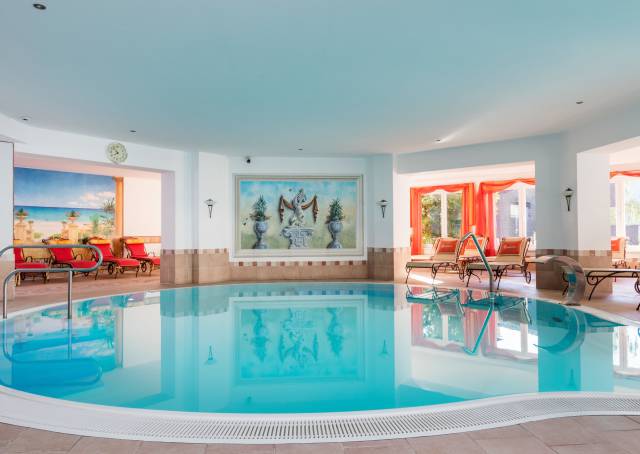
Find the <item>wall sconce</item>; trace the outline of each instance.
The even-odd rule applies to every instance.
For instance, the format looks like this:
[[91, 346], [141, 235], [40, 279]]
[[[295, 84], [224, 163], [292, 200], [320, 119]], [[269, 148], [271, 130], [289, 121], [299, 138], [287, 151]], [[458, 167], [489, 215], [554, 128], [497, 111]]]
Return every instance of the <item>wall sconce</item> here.
[[566, 200], [567, 206], [567, 210], [570, 211], [571, 203], [571, 198], [572, 198], [574, 194], [574, 190], [573, 190], [569, 187], [567, 187], [563, 193], [564, 196]]
[[387, 200], [383, 199], [382, 199], [377, 202], [377, 204], [381, 210], [382, 218], [385, 218], [386, 207], [387, 207], [389, 203]]
[[209, 213], [209, 217], [211, 218], [212, 216], [212, 212], [213, 208], [216, 203], [213, 199], [210, 198], [204, 201], [206, 202], [203, 202], [207, 205]]

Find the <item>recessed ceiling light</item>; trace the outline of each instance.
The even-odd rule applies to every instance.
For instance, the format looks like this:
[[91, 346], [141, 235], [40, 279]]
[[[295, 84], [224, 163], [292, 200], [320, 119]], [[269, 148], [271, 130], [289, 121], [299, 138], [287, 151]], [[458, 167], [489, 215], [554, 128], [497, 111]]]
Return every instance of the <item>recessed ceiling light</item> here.
[[298, 151], [303, 151], [303, 148], [298, 148]]
[[29, 122], [31, 120], [30, 117], [26, 116], [22, 116], [21, 115], [20, 120], [24, 122]]
[[129, 132], [132, 133], [136, 133], [137, 131], [133, 129], [130, 129]]
[[439, 138], [434, 141], [438, 143], [442, 141], [443, 140]]
[[45, 5], [41, 3], [34, 3], [32, 6], [36, 9], [42, 11], [47, 9], [46, 5]]
[[575, 102], [577, 103], [575, 104], [580, 105], [584, 103], [584, 101], [580, 100], [579, 100]]

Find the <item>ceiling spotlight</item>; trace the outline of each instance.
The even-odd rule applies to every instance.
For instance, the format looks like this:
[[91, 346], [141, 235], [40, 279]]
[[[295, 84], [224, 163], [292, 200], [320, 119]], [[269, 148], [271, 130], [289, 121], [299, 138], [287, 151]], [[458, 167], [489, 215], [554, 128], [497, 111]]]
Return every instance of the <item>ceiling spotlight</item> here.
[[34, 3], [32, 6], [36, 9], [42, 11], [47, 9], [46, 5], [45, 5], [41, 3]]
[[442, 141], [442, 139], [439, 138], [434, 140], [436, 141], [434, 142], [438, 143]]
[[20, 116], [20, 120], [24, 122], [29, 122], [31, 120], [30, 117], [26, 116], [22, 116], [21, 118]]
[[130, 129], [129, 132], [132, 133], [136, 133], [137, 131], [133, 129]]
[[580, 100], [579, 100], [575, 102], [577, 103], [575, 104], [580, 105], [584, 103], [584, 101]]
[[298, 151], [303, 151], [303, 148], [298, 148]]

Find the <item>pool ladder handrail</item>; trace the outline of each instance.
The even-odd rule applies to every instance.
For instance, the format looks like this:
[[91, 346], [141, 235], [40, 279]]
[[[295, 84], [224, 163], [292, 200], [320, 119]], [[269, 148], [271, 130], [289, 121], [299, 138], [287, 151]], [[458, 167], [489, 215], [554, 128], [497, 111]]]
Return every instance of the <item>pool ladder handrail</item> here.
[[0, 259], [5, 252], [15, 248], [26, 249], [61, 249], [65, 248], [78, 249], [92, 249], [96, 255], [98, 259], [96, 264], [89, 268], [52, 268], [40, 268], [36, 269], [30, 268], [17, 268], [8, 273], [3, 282], [2, 302], [3, 314], [3, 319], [7, 319], [8, 285], [15, 276], [20, 273], [68, 273], [67, 288], [67, 315], [68, 319], [72, 319], [72, 286], [74, 273], [90, 273], [97, 270], [102, 265], [103, 259], [103, 255], [99, 248], [93, 245], [83, 244], [68, 244], [46, 245], [35, 245], [21, 244], [19, 245], [10, 245], [0, 250]]
[[489, 295], [492, 299], [495, 292], [495, 279], [491, 268], [484, 252], [476, 236], [473, 232], [469, 232], [463, 236], [459, 244], [460, 249], [468, 238], [471, 238], [480, 256], [482, 262], [489, 275]]

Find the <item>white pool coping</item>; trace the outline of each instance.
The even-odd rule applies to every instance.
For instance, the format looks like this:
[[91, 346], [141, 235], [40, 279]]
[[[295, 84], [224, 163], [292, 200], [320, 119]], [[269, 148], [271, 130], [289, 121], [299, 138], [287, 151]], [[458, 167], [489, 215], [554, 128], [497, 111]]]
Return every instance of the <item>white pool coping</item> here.
[[[75, 435], [106, 438], [167, 442], [261, 444], [341, 442], [414, 437], [447, 434], [501, 427], [533, 421], [561, 417], [595, 415], [640, 415], [640, 394], [582, 392], [531, 393], [428, 406], [349, 412], [288, 414], [253, 414], [207, 413], [149, 410], [89, 404], [35, 395], [0, 386], [0, 422], [25, 427]], [[638, 323], [601, 311], [587, 310], [595, 315], [629, 324]], [[10, 317], [59, 305], [59, 303], [13, 312]]]

